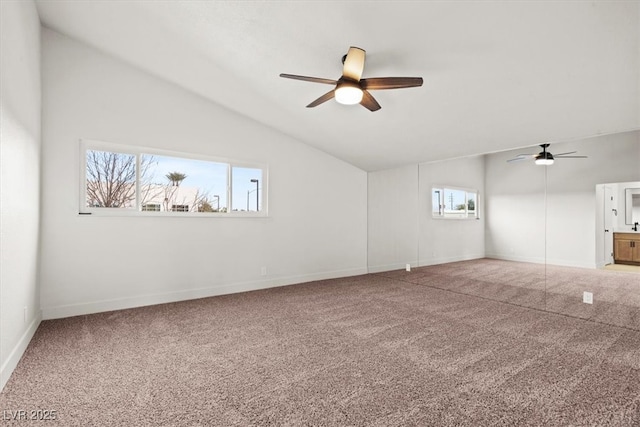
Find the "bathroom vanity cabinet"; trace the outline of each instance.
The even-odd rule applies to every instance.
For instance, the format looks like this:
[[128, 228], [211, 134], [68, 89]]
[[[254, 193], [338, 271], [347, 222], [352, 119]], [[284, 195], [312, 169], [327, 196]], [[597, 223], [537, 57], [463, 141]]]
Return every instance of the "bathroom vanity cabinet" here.
[[625, 264], [640, 265], [640, 233], [622, 233], [616, 232], [614, 235], [614, 259], [615, 263]]

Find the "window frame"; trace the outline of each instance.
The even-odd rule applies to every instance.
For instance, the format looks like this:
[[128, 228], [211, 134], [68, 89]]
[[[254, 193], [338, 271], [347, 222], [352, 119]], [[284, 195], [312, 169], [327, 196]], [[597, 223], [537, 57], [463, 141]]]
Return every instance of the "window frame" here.
[[[264, 163], [233, 159], [221, 157], [147, 147], [126, 145], [89, 139], [80, 139], [79, 150], [79, 198], [79, 215], [114, 216], [140, 216], [144, 217], [157, 216], [198, 218], [202, 217], [211, 218], [261, 218], [268, 217], [268, 192], [269, 170], [268, 165]], [[207, 212], [143, 211], [140, 196], [140, 160], [142, 155], [153, 155], [226, 164], [227, 170], [226, 196], [227, 200], [227, 212]], [[136, 159], [135, 202], [135, 208], [91, 207], [87, 206], [87, 152], [92, 150], [134, 155]], [[250, 168], [262, 170], [260, 186], [260, 211], [231, 211], [232, 201], [232, 171], [234, 167]]]
[[[447, 185], [432, 185], [430, 195], [430, 206], [431, 216], [433, 219], [462, 220], [467, 220], [480, 219], [479, 206], [480, 193], [477, 189]], [[447, 214], [446, 209], [444, 209], [444, 198], [445, 190], [461, 191], [465, 193], [465, 203], [464, 216], [457, 214]], [[438, 213], [434, 212], [433, 205], [433, 196], [436, 191], [440, 192], [439, 196], [440, 208]], [[469, 194], [473, 194], [475, 197], [474, 208], [471, 215], [468, 208], [469, 198]]]

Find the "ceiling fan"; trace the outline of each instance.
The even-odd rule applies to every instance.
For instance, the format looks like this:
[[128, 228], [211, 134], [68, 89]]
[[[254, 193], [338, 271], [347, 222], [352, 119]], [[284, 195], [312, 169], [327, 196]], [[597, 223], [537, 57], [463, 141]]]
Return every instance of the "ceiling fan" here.
[[515, 158], [507, 160], [507, 162], [511, 162], [525, 160], [533, 158], [536, 165], [551, 165], [554, 163], [554, 159], [563, 158], [587, 158], [587, 156], [571, 156], [577, 151], [562, 153], [554, 155], [546, 149], [551, 145], [548, 143], [545, 144], [540, 144], [543, 150], [543, 151], [537, 154], [518, 154]]
[[360, 104], [372, 112], [382, 108], [369, 91], [376, 90], [405, 88], [422, 86], [424, 80], [420, 77], [382, 77], [362, 79], [365, 59], [365, 51], [357, 47], [350, 47], [348, 53], [342, 57], [343, 67], [343, 75], [337, 80], [280, 73], [280, 77], [311, 82], [327, 84], [336, 86], [332, 90], [310, 103], [307, 108], [315, 107], [333, 98], [339, 103], [347, 105]]

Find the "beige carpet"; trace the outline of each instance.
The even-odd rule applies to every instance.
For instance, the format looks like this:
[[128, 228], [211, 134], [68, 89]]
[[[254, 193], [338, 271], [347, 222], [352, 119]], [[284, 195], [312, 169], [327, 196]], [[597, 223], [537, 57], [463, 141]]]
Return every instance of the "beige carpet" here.
[[[460, 426], [640, 426], [640, 332], [526, 307], [538, 305], [541, 283], [535, 267], [523, 276], [490, 259], [389, 273], [323, 281], [247, 293], [43, 322], [0, 397], [0, 409], [6, 417], [14, 411], [42, 409], [56, 411], [57, 420], [32, 424], [70, 426], [249, 426], [253, 425]], [[571, 290], [572, 280], [555, 282], [556, 291]], [[26, 421], [4, 421], [8, 425], [27, 425]], [[520, 288], [504, 288], [510, 281], [519, 283]], [[487, 292], [482, 296], [478, 282], [485, 283]], [[490, 299], [500, 294], [508, 303]], [[527, 269], [514, 263], [515, 270]]]
[[[383, 276], [415, 284], [512, 304], [590, 320], [595, 322], [619, 326], [640, 331], [640, 275], [625, 272], [554, 266], [489, 259], [480, 259], [416, 268], [409, 272], [398, 270], [379, 274]], [[593, 293], [593, 305], [583, 303], [583, 295], [584, 291]]]

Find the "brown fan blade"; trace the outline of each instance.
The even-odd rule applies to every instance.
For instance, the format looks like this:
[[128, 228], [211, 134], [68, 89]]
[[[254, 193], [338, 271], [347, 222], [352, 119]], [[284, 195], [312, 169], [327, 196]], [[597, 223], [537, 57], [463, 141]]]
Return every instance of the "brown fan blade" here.
[[368, 90], [375, 90], [392, 89], [416, 87], [422, 86], [424, 80], [420, 77], [380, 77], [378, 78], [369, 78], [361, 80], [361, 88]]
[[554, 157], [567, 155], [576, 153], [578, 151], [571, 151], [573, 152], [568, 152], [557, 154], [553, 154]]
[[308, 105], [307, 104], [307, 108], [310, 108], [315, 107], [333, 98], [334, 98], [335, 94], [335, 89], [323, 95]]
[[338, 81], [334, 80], [321, 78], [304, 76], [288, 74], [281, 73], [280, 77], [292, 79], [305, 81], [317, 83], [329, 84], [336, 85]]
[[372, 112], [381, 109], [381, 107], [377, 101], [375, 99], [368, 91], [364, 90], [363, 91], [363, 96], [362, 100], [360, 104]]
[[352, 80], [356, 81], [360, 81], [363, 72], [366, 52], [364, 50], [356, 47], [350, 47], [348, 52], [344, 59], [343, 72], [343, 77]]

